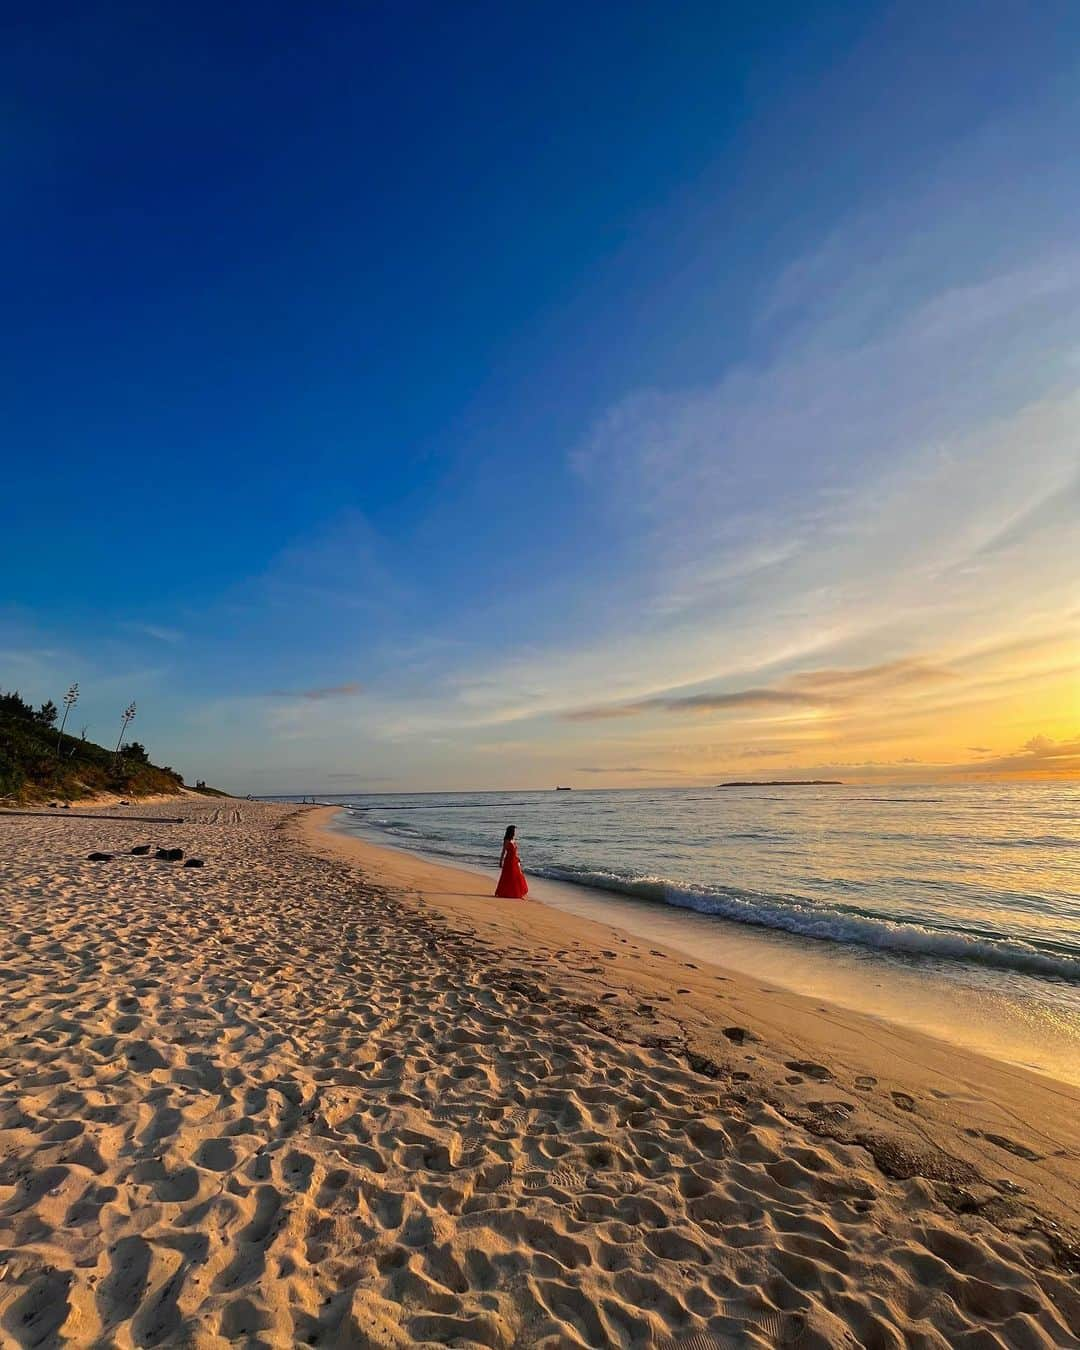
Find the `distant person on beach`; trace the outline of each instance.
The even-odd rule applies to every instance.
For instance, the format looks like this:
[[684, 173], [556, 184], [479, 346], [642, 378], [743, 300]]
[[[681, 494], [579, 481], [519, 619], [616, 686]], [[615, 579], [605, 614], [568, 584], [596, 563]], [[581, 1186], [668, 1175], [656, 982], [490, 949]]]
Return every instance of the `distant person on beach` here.
[[495, 893], [496, 897], [523, 899], [528, 895], [528, 885], [519, 860], [516, 842], [516, 826], [510, 824], [505, 831], [500, 862], [501, 871]]

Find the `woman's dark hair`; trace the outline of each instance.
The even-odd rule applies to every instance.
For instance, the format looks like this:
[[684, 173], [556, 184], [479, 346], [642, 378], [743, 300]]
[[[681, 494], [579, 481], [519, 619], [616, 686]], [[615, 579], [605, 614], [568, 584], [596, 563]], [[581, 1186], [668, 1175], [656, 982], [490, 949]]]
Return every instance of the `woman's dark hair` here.
[[515, 837], [516, 831], [516, 825], [508, 825], [504, 835], [504, 845]]

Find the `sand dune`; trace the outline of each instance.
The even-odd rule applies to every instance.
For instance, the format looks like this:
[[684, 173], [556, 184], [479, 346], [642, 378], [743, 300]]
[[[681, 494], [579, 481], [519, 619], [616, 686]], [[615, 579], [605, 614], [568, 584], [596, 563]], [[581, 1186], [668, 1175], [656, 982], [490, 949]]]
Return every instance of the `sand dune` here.
[[[5, 1345], [640, 1346], [1080, 1346], [1080, 1294], [1068, 1268], [1074, 1194], [1042, 1218], [1029, 1202], [1055, 1152], [1057, 1191], [1076, 1164], [1077, 1142], [1060, 1136], [1078, 1094], [1066, 1091], [1055, 1114], [995, 1131], [1033, 1158], [975, 1136], [971, 1145], [1003, 1163], [991, 1173], [957, 1152], [954, 1176], [925, 1176], [854, 1140], [844, 1121], [856, 1111], [843, 1066], [808, 1060], [782, 1027], [769, 1033], [748, 1001], [738, 1037], [706, 970], [680, 969], [599, 927], [533, 906], [485, 908], [443, 872], [422, 875], [369, 853], [358, 870], [335, 841], [298, 841], [282, 806], [184, 801], [185, 825], [0, 817], [0, 1338]], [[177, 845], [206, 861], [200, 870], [126, 852], [138, 844]], [[880, 1137], [900, 1141], [893, 1120], [923, 1110], [921, 1079], [916, 1112], [878, 1092]], [[945, 1153], [928, 1113], [924, 1156]], [[666, 1014], [679, 986], [688, 1012], [682, 1021]], [[92, 849], [116, 852], [112, 862], [86, 862]]]

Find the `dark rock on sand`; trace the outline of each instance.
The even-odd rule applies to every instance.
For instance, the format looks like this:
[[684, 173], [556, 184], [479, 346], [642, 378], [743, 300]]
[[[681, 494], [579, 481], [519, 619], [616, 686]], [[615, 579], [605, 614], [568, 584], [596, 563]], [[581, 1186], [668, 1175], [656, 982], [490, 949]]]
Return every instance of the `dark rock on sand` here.
[[150, 851], [151, 845], [147, 844], [143, 845], [135, 846], [130, 849], [130, 853], [133, 855], [147, 855]]
[[95, 851], [86, 856], [88, 861], [111, 861], [114, 855], [106, 852], [99, 852]]
[[160, 848], [156, 851], [155, 858], [166, 861], [177, 861], [183, 858], [185, 852], [180, 848]]
[[184, 862], [183, 866], [187, 868], [200, 868], [204, 866], [204, 863], [202, 859], [194, 858], [189, 858]]

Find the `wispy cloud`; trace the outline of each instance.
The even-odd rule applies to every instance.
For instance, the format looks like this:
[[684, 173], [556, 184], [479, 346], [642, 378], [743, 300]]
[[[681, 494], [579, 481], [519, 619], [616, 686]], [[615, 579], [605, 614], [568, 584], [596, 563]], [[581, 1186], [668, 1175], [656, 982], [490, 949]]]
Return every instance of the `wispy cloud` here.
[[777, 685], [727, 691], [709, 691], [683, 695], [671, 694], [619, 704], [602, 705], [569, 711], [562, 716], [568, 721], [591, 721], [639, 715], [654, 711], [688, 713], [771, 710], [788, 708], [823, 709], [844, 705], [914, 687], [939, 684], [957, 678], [952, 672], [911, 658], [858, 669], [823, 669], [796, 673]]
[[272, 690], [270, 696], [275, 698], [300, 699], [317, 702], [330, 699], [354, 697], [362, 692], [364, 688], [362, 684], [354, 682], [333, 686], [325, 686], [291, 691], [287, 690]]
[[817, 696], [826, 701], [872, 696], [883, 691], [939, 685], [957, 678], [953, 670], [915, 658], [903, 658], [862, 668], [833, 668], [803, 672], [791, 675], [789, 685], [811, 696]]
[[914, 779], [999, 780], [1012, 778], [1057, 780], [1075, 777], [1080, 770], [1080, 735], [1057, 740], [1041, 735], [1030, 738], [1026, 743], [1007, 753], [988, 759], [982, 756], [993, 752], [968, 747], [968, 753], [980, 753], [978, 760], [922, 759], [916, 756], [901, 756], [894, 759], [879, 758], [842, 760], [837, 758], [812, 763], [806, 767], [807, 773], [853, 771], [856, 775], [874, 778], [894, 777], [910, 781]]
[[616, 765], [614, 766], [587, 766], [575, 768], [574, 772], [583, 774], [616, 776], [625, 775], [644, 775], [660, 777], [674, 776], [683, 777], [687, 775], [687, 770], [657, 767]]
[[760, 688], [734, 691], [729, 693], [704, 693], [675, 697], [660, 697], [613, 705], [601, 705], [571, 711], [562, 715], [566, 721], [591, 721], [634, 716], [657, 710], [669, 712], [698, 712], [785, 707], [804, 707], [819, 706], [822, 701], [812, 695], [779, 689]]
[[175, 646], [181, 644], [185, 639], [184, 633], [177, 629], [160, 625], [138, 621], [123, 621], [120, 626], [127, 631]]
[[0, 660], [7, 666], [36, 671], [62, 658], [64, 654], [58, 650], [46, 648], [17, 648], [0, 648]]
[[[475, 670], [458, 668], [447, 712], [466, 711], [471, 721], [505, 722], [552, 713], [587, 722], [657, 709], [692, 711], [695, 704], [653, 704], [654, 699], [718, 694], [715, 709], [799, 707], [799, 693], [825, 701], [821, 687], [763, 684], [755, 675], [833, 657], [864, 669], [884, 649], [899, 663], [933, 647], [985, 645], [996, 635], [1023, 643], [1032, 625], [1050, 626], [1075, 603], [1080, 490], [1075, 439], [1080, 403], [1080, 253], [1055, 260], [1061, 278], [1024, 300], [1025, 269], [1012, 269], [994, 289], [994, 321], [985, 328], [943, 323], [950, 287], [913, 305], [902, 289], [903, 265], [881, 264], [883, 285], [896, 290], [900, 314], [879, 320], [870, 339], [840, 342], [825, 316], [765, 361], [732, 369], [711, 387], [680, 391], [638, 391], [611, 406], [572, 456], [586, 501], [627, 558], [619, 596], [591, 594], [584, 578], [580, 603], [591, 624], [538, 650], [511, 651]], [[916, 685], [925, 674], [911, 664], [906, 677]], [[927, 311], [937, 316], [925, 335]]]
[[346, 508], [312, 532], [289, 543], [274, 556], [262, 573], [236, 588], [235, 602], [277, 615], [282, 611], [308, 618], [343, 612], [373, 616], [383, 615], [404, 603], [406, 594], [401, 581], [387, 560], [385, 542], [359, 509]]
[[1080, 735], [1064, 740], [1055, 740], [1042, 734], [1031, 738], [1014, 752], [991, 759], [981, 759], [974, 764], [950, 766], [950, 772], [961, 773], [976, 772], [981, 775], [1010, 775], [1058, 777], [1080, 773]]
[[[289, 543], [218, 603], [219, 655], [233, 656], [234, 688], [203, 733], [208, 754], [257, 756], [260, 739], [308, 767], [317, 761], [336, 772], [357, 761], [416, 784], [544, 781], [580, 760], [580, 774], [641, 780], [742, 773], [757, 760], [797, 777], [842, 766], [853, 775], [1050, 775], [1071, 770], [1077, 756], [1067, 684], [1080, 649], [1076, 600], [1080, 551], [1080, 256], [1051, 207], [1060, 187], [1033, 172], [1005, 202], [990, 140], [981, 149], [979, 181], [941, 160], [900, 199], [848, 216], [765, 287], [744, 334], [728, 330], [718, 290], [714, 317], [703, 303], [697, 348], [686, 337], [696, 384], [628, 387], [571, 434], [551, 467], [571, 544], [495, 585], [485, 519], [464, 507], [450, 532], [421, 504], [400, 537], [383, 537], [362, 514], [349, 509]], [[33, 657], [8, 666], [47, 695], [88, 669], [81, 663]], [[179, 631], [130, 620], [127, 631], [178, 646]], [[357, 669], [366, 682], [308, 687], [312, 671], [330, 678]], [[249, 670], [264, 670], [253, 736]], [[511, 594], [515, 608], [490, 621], [491, 592]], [[552, 606], [546, 583], [563, 581], [572, 602]], [[543, 499], [527, 507], [543, 538]], [[33, 644], [17, 632], [3, 642], [17, 652]], [[195, 647], [203, 613], [175, 659]], [[711, 350], [735, 355], [709, 370]], [[219, 675], [225, 661], [199, 662]]]

